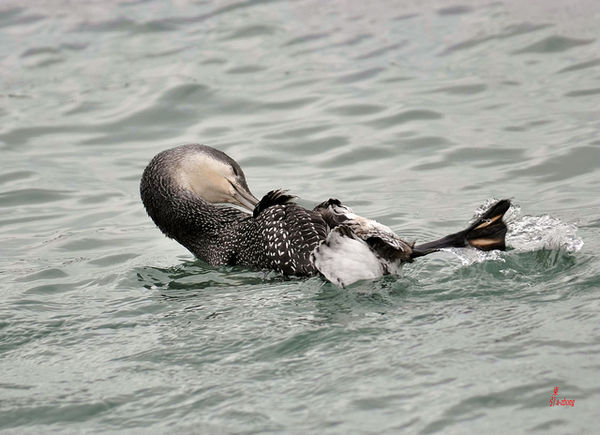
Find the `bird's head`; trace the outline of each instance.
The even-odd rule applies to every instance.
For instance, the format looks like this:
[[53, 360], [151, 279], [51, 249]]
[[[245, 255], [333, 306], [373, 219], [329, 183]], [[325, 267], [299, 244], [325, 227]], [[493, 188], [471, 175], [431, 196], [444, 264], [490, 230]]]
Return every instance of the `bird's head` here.
[[176, 155], [174, 161], [175, 165], [172, 169], [172, 176], [179, 187], [191, 191], [204, 200], [210, 203], [228, 203], [238, 205], [252, 212], [258, 202], [257, 198], [250, 192], [242, 169], [235, 161], [226, 154], [213, 148], [203, 145], [185, 145], [169, 151], [174, 151]]

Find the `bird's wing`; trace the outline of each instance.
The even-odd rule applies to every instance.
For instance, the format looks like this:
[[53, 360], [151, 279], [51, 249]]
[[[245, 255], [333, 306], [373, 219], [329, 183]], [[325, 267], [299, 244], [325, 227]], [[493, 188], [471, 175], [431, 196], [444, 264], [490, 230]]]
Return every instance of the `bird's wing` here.
[[259, 246], [272, 268], [285, 274], [302, 276], [315, 274], [315, 269], [310, 260], [310, 254], [318, 244], [327, 237], [327, 226], [319, 214], [300, 206], [293, 202], [294, 196], [287, 194], [283, 191], [278, 190], [270, 192], [264, 196], [254, 210], [254, 216], [250, 224], [256, 225], [259, 230], [254, 231], [261, 234], [259, 240], [255, 242], [255, 246]]
[[334, 229], [341, 226], [346, 227], [353, 233], [355, 237], [364, 241], [380, 256], [385, 259], [391, 261], [401, 260], [404, 261], [409, 261], [412, 250], [412, 246], [403, 240], [398, 236], [388, 227], [374, 220], [365, 218], [356, 214], [348, 207], [344, 205], [337, 199], [330, 199], [316, 206], [314, 210], [321, 215], [330, 228]]

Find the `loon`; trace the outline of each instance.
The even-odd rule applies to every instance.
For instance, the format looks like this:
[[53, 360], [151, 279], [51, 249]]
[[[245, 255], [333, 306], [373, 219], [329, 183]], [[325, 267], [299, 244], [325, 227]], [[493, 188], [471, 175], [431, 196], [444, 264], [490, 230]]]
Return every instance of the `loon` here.
[[238, 163], [222, 151], [201, 144], [188, 144], [166, 150], [156, 155], [144, 170], [140, 185], [141, 199], [149, 216], [164, 234], [180, 243], [198, 258], [213, 266], [236, 265], [257, 269], [270, 269], [289, 276], [321, 276], [342, 288], [359, 280], [374, 279], [387, 274], [398, 274], [403, 263], [412, 262], [415, 258], [450, 247], [472, 247], [482, 250], [504, 250], [507, 228], [502, 219], [510, 204], [509, 200], [499, 200], [466, 229], [431, 242], [418, 245], [404, 241], [388, 227], [376, 221], [359, 216], [337, 199], [330, 199], [309, 210], [296, 203], [295, 197], [282, 190], [272, 190], [259, 200], [250, 191], [244, 173]]

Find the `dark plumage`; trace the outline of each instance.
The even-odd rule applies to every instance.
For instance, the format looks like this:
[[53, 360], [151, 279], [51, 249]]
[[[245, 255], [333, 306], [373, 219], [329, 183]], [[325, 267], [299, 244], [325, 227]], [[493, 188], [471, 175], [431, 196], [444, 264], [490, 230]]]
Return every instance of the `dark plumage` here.
[[269, 192], [257, 203], [252, 215], [232, 207], [212, 204], [190, 190], [177, 183], [177, 172], [181, 170], [181, 162], [192, 154], [206, 153], [214, 159], [223, 161], [236, 167], [236, 173], [241, 176], [241, 186], [249, 192], [242, 169], [225, 154], [211, 148], [200, 145], [188, 145], [165, 151], [154, 157], [145, 170], [140, 185], [141, 198], [149, 215], [165, 235], [176, 240], [198, 257], [213, 265], [237, 265], [275, 270], [287, 275], [308, 276], [318, 274], [308, 257], [318, 243], [326, 238], [327, 226], [319, 214], [303, 208], [292, 201], [294, 197], [279, 190]]
[[[487, 212], [484, 220], [477, 221], [466, 230], [420, 246], [408, 245], [387, 227], [376, 222], [356, 215], [336, 198], [320, 203], [314, 210], [308, 210], [293, 202], [294, 197], [280, 190], [269, 191], [260, 201], [251, 194], [240, 166], [226, 154], [204, 145], [190, 144], [163, 151], [154, 157], [144, 171], [140, 186], [141, 197], [148, 214], [165, 235], [178, 241], [196, 256], [212, 265], [235, 265], [274, 270], [286, 275], [307, 276], [321, 274], [342, 287], [359, 279], [372, 278], [389, 273], [397, 273], [402, 263], [445, 247], [470, 245], [483, 249], [504, 248], [505, 227], [501, 217], [511, 203], [505, 200], [498, 203]], [[222, 203], [236, 204], [252, 213], [228, 206]]]

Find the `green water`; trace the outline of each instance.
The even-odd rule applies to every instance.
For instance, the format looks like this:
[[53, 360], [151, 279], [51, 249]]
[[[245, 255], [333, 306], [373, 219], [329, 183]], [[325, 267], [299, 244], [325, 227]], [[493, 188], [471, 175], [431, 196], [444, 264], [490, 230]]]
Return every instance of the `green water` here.
[[[0, 429], [12, 433], [328, 433], [596, 433], [600, 398], [600, 199], [600, 104], [600, 7], [596, 1], [414, 2], [199, 2], [175, 1], [49, 2], [2, 0], [0, 14]], [[409, 240], [425, 241], [462, 228], [478, 206], [492, 198], [510, 197], [517, 205], [512, 251], [482, 259], [472, 252], [442, 252], [404, 267], [405, 276], [358, 283], [343, 291], [319, 279], [287, 279], [272, 273], [234, 268], [212, 269], [163, 236], [145, 214], [137, 193], [142, 169], [156, 152], [185, 142], [202, 142], [226, 151], [242, 165], [255, 195], [284, 186], [308, 204], [337, 196], [358, 213], [381, 221]], [[575, 407], [548, 406], [555, 387], [559, 398], [575, 399]], [[551, 216], [526, 225], [525, 216]]]

